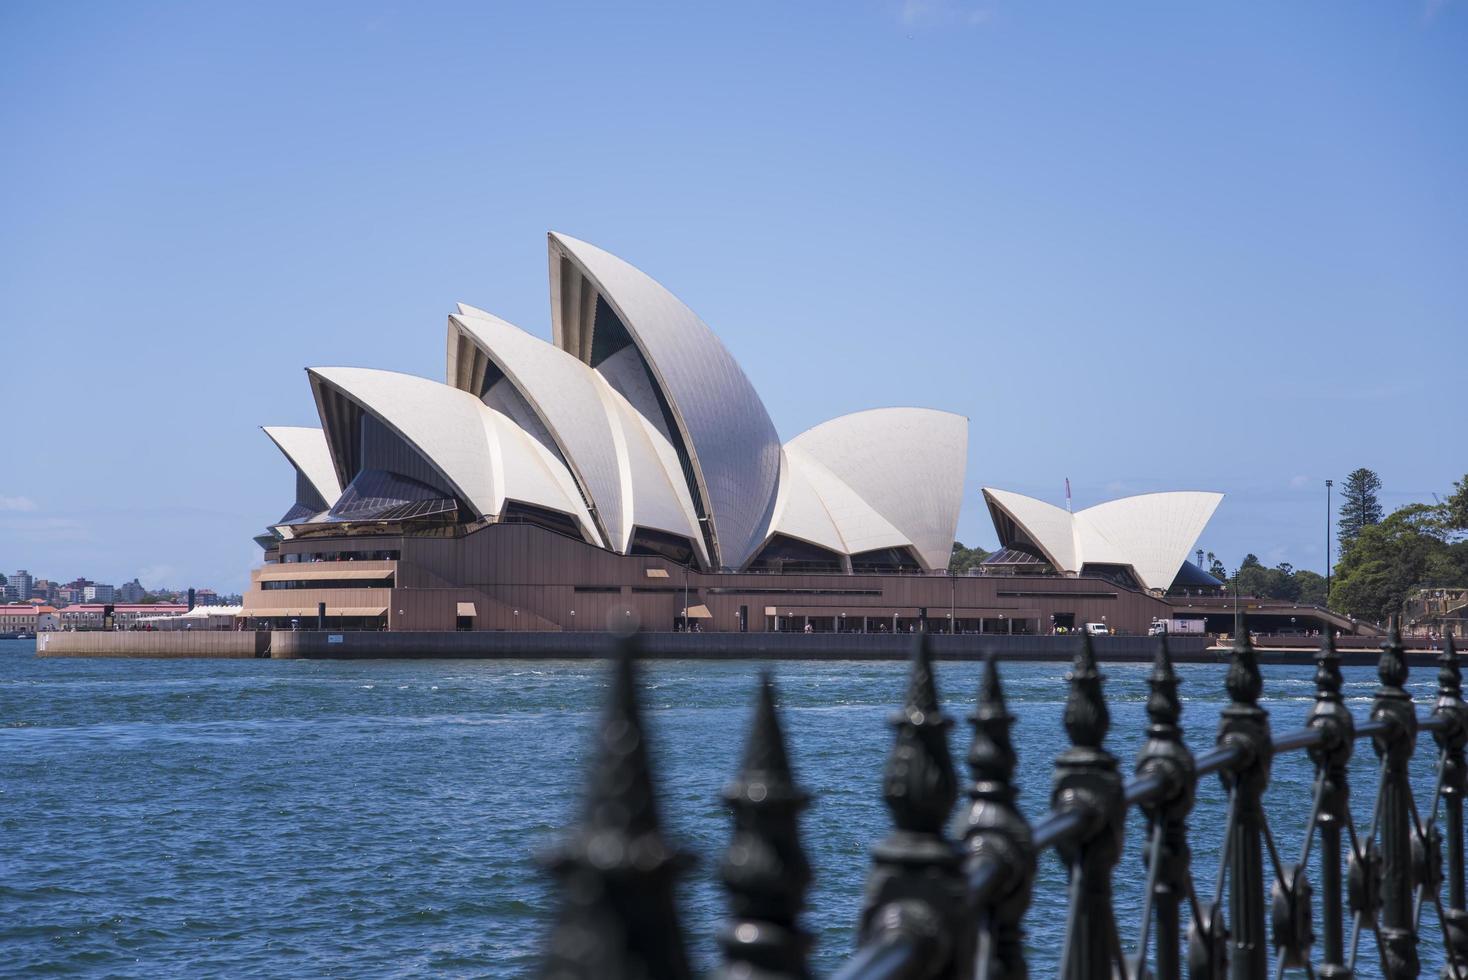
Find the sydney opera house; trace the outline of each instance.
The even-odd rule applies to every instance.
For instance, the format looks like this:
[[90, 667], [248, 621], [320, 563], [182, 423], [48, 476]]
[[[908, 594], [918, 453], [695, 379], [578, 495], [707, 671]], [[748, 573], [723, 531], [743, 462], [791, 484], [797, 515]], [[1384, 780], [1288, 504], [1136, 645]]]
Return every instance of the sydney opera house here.
[[448, 630], [600, 630], [623, 623], [646, 629], [1042, 632], [1094, 622], [1133, 632], [1174, 613], [1177, 597], [1215, 593], [1219, 585], [1187, 559], [1221, 497], [1217, 493], [1149, 493], [1072, 512], [1012, 492], [982, 490], [1002, 546], [975, 575], [947, 574], [965, 485], [968, 419], [947, 412], [918, 408], [877, 408], [831, 419], [783, 443], [756, 390], [711, 329], [670, 291], [627, 262], [593, 245], [553, 232], [548, 240], [553, 343], [464, 304], [448, 316], [445, 379], [441, 382], [386, 370], [322, 367], [307, 372], [321, 427], [264, 429], [295, 470], [295, 500], [258, 541], [265, 551], [245, 599], [245, 614], [257, 628], [315, 624], [319, 613], [331, 629]]

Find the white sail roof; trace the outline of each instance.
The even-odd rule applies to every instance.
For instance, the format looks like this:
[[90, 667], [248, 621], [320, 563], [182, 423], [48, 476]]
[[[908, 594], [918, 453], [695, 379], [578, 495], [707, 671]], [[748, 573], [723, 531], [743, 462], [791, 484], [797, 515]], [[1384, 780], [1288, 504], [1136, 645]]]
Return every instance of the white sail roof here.
[[[1076, 572], [1081, 563], [1077, 556], [1073, 515], [1064, 509], [1043, 501], [1017, 493], [983, 487], [982, 492], [992, 510], [996, 508], [1012, 520], [1058, 571]], [[995, 522], [1002, 545], [1008, 546], [1012, 543], [997, 518]]]
[[292, 465], [311, 485], [329, 507], [341, 495], [341, 488], [335, 472], [325, 434], [321, 428], [288, 426], [266, 426], [261, 428]]
[[1128, 566], [1147, 589], [1162, 590], [1169, 588], [1222, 498], [1221, 493], [1197, 491], [1148, 493], [1105, 502], [1071, 514], [1058, 507], [1017, 493], [984, 488], [982, 492], [995, 516], [1002, 544], [1009, 545], [1010, 532], [1003, 527], [1001, 517], [1008, 517], [1033, 544], [1038, 547], [1060, 572], [1077, 573], [1087, 564], [1109, 564]]
[[574, 516], [588, 542], [599, 542], [593, 522], [566, 467], [546, 448], [513, 421], [467, 392], [419, 377], [382, 370], [354, 368], [318, 368], [309, 370], [338, 474], [345, 469], [341, 460], [352, 452], [351, 447], [339, 445], [341, 427], [334, 423], [332, 403], [321, 397], [321, 389], [327, 386], [375, 417], [415, 449], [457, 495], [481, 517], [501, 516], [510, 500]]
[[775, 500], [781, 465], [781, 448], [775, 428], [748, 378], [714, 333], [693, 311], [649, 276], [609, 252], [570, 237], [551, 232], [549, 239], [552, 287], [553, 336], [557, 345], [588, 364], [594, 363], [597, 296], [612, 308], [644, 359], [653, 381], [673, 418], [675, 431], [668, 433], [688, 456], [694, 484], [690, 489], [703, 500], [718, 549], [717, 562], [726, 567], [740, 567], [762, 543]]
[[450, 316], [449, 381], [470, 391], [483, 380], [483, 366], [465, 367], [466, 357], [459, 340], [465, 340], [504, 374], [539, 418], [590, 503], [607, 546], [625, 554], [638, 527], [688, 537], [704, 561], [708, 562], [693, 505], [672, 444], [596, 371], [564, 351], [494, 316], [460, 304], [460, 313]]
[[801, 540], [846, 556], [879, 549], [909, 546], [913, 543], [855, 491], [807, 452], [790, 443], [786, 448], [779, 491], [768, 538], [777, 534]]
[[[664, 534], [689, 539], [705, 567], [744, 568], [776, 534], [847, 556], [907, 548], [927, 570], [947, 568], [961, 504], [967, 452], [967, 419], [950, 413], [908, 407], [858, 412], [818, 425], [782, 446], [762, 403], [744, 373], [707, 325], [664, 287], [621, 259], [581, 240], [550, 234], [553, 345], [479, 309], [462, 304], [449, 318], [445, 385], [395, 372], [325, 367], [309, 372], [324, 430], [267, 429], [301, 474], [340, 514], [369, 512], [359, 500], [391, 499], [388, 490], [435, 503], [434, 518], [454, 509], [445, 498], [458, 497], [460, 515], [499, 519], [513, 501], [571, 516], [586, 541], [620, 552], [667, 546]], [[1044, 504], [1019, 497], [1008, 502], [1056, 553], [1057, 568], [1075, 563], [1078, 530], [1064, 514], [1065, 533], [1050, 530]], [[1083, 531], [1096, 554], [1105, 554], [1125, 511], [1099, 513]]]
[[611, 542], [623, 538], [620, 467], [606, 409], [590, 379], [591, 369], [569, 354], [488, 313], [465, 311], [450, 317], [450, 328], [469, 339], [511, 382], [540, 419], [595, 511], [595, 520]]
[[[819, 463], [820, 470], [811, 470], [820, 488], [843, 508], [843, 539], [885, 542], [871, 547], [911, 545], [926, 569], [946, 569], [951, 555], [963, 494], [967, 448], [967, 418], [952, 413], [920, 408], [885, 408], [852, 413], [815, 426], [790, 441], [785, 448], [792, 457]], [[868, 549], [856, 546], [847, 553]], [[834, 483], [851, 491], [848, 496]]]

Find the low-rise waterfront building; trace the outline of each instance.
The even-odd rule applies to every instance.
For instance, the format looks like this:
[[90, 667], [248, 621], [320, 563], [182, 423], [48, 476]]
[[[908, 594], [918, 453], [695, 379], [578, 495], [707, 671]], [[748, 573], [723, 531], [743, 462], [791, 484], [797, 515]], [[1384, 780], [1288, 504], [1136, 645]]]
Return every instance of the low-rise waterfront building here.
[[176, 615], [188, 612], [188, 606], [180, 604], [129, 604], [83, 603], [65, 606], [58, 611], [59, 626], [63, 629], [92, 630], [105, 628], [108, 609], [111, 606], [112, 627], [116, 629], [130, 629], [141, 625], [142, 620], [150, 616]]
[[60, 624], [56, 608], [47, 605], [34, 603], [14, 603], [0, 606], [0, 634], [32, 633], [57, 630]]

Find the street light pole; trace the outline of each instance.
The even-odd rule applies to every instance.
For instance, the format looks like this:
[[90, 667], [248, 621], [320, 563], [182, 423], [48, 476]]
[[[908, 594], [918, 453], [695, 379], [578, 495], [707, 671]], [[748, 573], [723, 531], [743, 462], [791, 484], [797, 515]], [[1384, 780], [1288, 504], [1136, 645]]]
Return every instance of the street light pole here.
[[1332, 568], [1331, 555], [1331, 492], [1333, 485], [1333, 480], [1327, 479], [1325, 483], [1327, 491], [1326, 532], [1327, 559], [1326, 568], [1326, 582], [1327, 588], [1325, 606], [1329, 608], [1330, 589]]

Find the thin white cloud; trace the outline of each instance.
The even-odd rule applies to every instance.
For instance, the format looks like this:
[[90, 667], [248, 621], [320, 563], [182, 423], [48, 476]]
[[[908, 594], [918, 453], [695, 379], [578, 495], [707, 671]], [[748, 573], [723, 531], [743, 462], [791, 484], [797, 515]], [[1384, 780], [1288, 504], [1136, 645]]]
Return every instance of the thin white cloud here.
[[1432, 24], [1436, 19], [1449, 4], [1451, 0], [1424, 0], [1422, 18], [1424, 24]]
[[1290, 479], [1289, 486], [1293, 489], [1301, 489], [1305, 487], [1309, 484], [1309, 477], [1304, 475], [1296, 475]]
[[90, 536], [85, 525], [76, 519], [53, 517], [0, 518], [0, 530], [11, 532], [22, 538], [56, 542], [89, 540]]
[[146, 588], [176, 587], [180, 577], [177, 569], [173, 566], [165, 563], [146, 566], [141, 569], [136, 576], [140, 583]]
[[959, 24], [969, 26], [978, 26], [988, 22], [995, 16], [992, 7], [984, 3], [976, 3], [971, 0], [902, 0], [898, 14], [900, 22], [905, 26], [911, 27], [930, 24]]
[[12, 496], [0, 495], [0, 511], [17, 512], [31, 512], [38, 509], [37, 504], [30, 498], [23, 496]]

